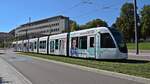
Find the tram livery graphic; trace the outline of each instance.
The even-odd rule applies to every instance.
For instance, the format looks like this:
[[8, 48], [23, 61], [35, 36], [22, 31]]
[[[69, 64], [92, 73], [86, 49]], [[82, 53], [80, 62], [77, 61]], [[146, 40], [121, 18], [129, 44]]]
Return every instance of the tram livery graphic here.
[[29, 52], [37, 53], [48, 54], [59, 55], [76, 57], [85, 58], [104, 59], [127, 59], [128, 55], [126, 54], [128, 54], [126, 45], [123, 39], [123, 35], [120, 32], [113, 28], [101, 27], [96, 27], [98, 28], [94, 28], [77, 31], [68, 33], [64, 33], [60, 34], [47, 36], [38, 38], [36, 38], [25, 40], [16, 41], [12, 43], [16, 50], [16, 51]]

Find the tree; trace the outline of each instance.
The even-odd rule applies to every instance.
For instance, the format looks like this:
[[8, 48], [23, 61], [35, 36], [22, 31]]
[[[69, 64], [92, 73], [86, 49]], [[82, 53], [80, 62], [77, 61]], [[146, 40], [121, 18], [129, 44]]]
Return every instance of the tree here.
[[[79, 30], [79, 26], [75, 21], [71, 20], [70, 19], [69, 26], [70, 30], [69, 31], [72, 32], [78, 30]], [[69, 28], [64, 28], [66, 29], [61, 32], [64, 33], [68, 32], [68, 29]]]
[[70, 30], [71, 32], [74, 31], [78, 30], [79, 26], [75, 21], [71, 21], [70, 24]]
[[117, 27], [115, 23], [114, 22], [111, 26], [111, 28], [116, 28]]
[[146, 41], [146, 37], [150, 37], [150, 5], [146, 5], [142, 8], [141, 15], [141, 32], [142, 36]]
[[87, 23], [86, 24], [88, 28], [99, 27], [107, 27], [108, 26], [106, 22], [100, 19], [95, 19], [91, 21], [90, 21]]
[[87, 29], [88, 28], [87, 25], [80, 25], [79, 28], [79, 30]]
[[134, 7], [132, 3], [126, 3], [122, 6], [121, 10], [120, 17], [119, 16], [116, 20], [116, 23], [115, 23], [118, 29], [122, 32], [123, 32], [124, 36], [126, 40], [127, 41], [131, 41], [131, 39], [134, 39]]
[[104, 21], [100, 19], [95, 19], [93, 20], [88, 22], [84, 25], [82, 25], [80, 26], [80, 30], [85, 29], [96, 27], [108, 27], [108, 24]]

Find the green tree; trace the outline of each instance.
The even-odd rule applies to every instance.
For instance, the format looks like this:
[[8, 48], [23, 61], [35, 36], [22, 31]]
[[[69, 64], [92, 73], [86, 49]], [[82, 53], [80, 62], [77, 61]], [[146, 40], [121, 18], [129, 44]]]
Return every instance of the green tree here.
[[[72, 32], [78, 30], [79, 30], [79, 25], [75, 22], [77, 21], [70, 20], [69, 25], [70, 30], [69, 31]], [[61, 32], [65, 33], [68, 32], [68, 29], [67, 27], [66, 29]]]
[[88, 28], [99, 27], [107, 27], [108, 26], [106, 22], [100, 19], [95, 19], [91, 21], [90, 21], [87, 23], [86, 24]]
[[79, 28], [79, 30], [87, 29], [87, 25], [80, 25]]
[[93, 20], [88, 22], [84, 25], [82, 25], [80, 26], [80, 30], [85, 29], [96, 27], [108, 27], [108, 24], [104, 21], [100, 19], [95, 19]]
[[142, 8], [141, 15], [141, 32], [142, 36], [146, 41], [146, 37], [150, 37], [150, 5], [146, 5]]
[[122, 32], [123, 32], [123, 33], [125, 37], [126, 41], [131, 41], [131, 39], [134, 39], [134, 7], [132, 3], [126, 3], [122, 6], [121, 10], [120, 17], [119, 16], [116, 20], [116, 23], [115, 23], [118, 29]]
[[111, 26], [111, 28], [116, 28], [117, 27], [115, 23], [114, 22]]
[[74, 31], [78, 30], [79, 26], [75, 21], [72, 21], [70, 24], [70, 30], [71, 32]]

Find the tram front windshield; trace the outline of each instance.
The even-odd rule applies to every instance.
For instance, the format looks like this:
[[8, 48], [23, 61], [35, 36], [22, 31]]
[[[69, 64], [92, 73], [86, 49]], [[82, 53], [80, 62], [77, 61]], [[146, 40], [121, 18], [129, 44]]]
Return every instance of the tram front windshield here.
[[127, 53], [127, 47], [124, 41], [124, 39], [122, 33], [121, 33], [115, 29], [114, 28], [110, 28], [110, 30], [113, 35], [118, 46], [120, 51], [124, 53]]

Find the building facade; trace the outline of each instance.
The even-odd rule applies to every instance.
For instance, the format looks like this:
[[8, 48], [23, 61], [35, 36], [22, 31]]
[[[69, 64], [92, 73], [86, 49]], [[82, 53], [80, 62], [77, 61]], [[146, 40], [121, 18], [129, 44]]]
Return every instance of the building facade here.
[[15, 36], [18, 37], [24, 36], [26, 38], [27, 36], [31, 38], [43, 36], [57, 34], [61, 33], [69, 28], [69, 21], [70, 21], [68, 17], [62, 16], [56, 16], [54, 17], [48, 18], [32, 22], [30, 22], [26, 24], [21, 25], [15, 29]]

